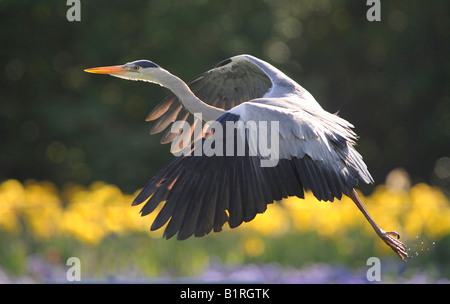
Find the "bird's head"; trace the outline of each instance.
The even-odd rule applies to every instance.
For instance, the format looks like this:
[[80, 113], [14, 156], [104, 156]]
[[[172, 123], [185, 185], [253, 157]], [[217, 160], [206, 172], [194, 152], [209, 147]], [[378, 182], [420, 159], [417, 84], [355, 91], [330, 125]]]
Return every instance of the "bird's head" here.
[[151, 82], [160, 84], [160, 78], [161, 74], [163, 74], [165, 70], [160, 67], [156, 64], [150, 61], [146, 60], [139, 60], [130, 62], [123, 65], [100, 67], [87, 69], [83, 70], [86, 72], [100, 74], [108, 74], [113, 76], [130, 80], [138, 80]]

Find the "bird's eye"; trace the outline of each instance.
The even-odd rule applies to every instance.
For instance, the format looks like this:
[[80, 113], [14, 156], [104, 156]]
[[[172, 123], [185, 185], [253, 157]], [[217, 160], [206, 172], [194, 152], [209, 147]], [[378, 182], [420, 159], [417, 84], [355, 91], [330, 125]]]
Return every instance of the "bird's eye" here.
[[139, 70], [139, 66], [136, 65], [132, 68], [134, 68], [134, 70]]

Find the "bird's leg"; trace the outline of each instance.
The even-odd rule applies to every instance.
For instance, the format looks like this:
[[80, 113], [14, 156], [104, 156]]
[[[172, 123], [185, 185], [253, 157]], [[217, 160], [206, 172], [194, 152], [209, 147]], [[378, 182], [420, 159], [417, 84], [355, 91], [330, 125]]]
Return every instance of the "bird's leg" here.
[[371, 225], [377, 234], [390, 248], [394, 250], [399, 257], [404, 261], [408, 256], [406, 249], [405, 244], [399, 241], [400, 236], [397, 232], [393, 231], [387, 232], [383, 231], [375, 222], [368, 213], [359, 198], [356, 191], [353, 189], [349, 191], [349, 196], [360, 210]]

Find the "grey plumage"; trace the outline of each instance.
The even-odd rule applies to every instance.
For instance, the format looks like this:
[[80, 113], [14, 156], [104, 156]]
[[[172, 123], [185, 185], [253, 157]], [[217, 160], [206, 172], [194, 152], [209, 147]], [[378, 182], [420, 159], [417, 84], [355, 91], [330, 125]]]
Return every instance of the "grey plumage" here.
[[[168, 222], [164, 235], [167, 239], [178, 233], [177, 239], [184, 239], [192, 235], [203, 236], [212, 230], [219, 231], [226, 222], [233, 228], [265, 211], [266, 205], [289, 196], [304, 197], [304, 190], [311, 190], [317, 199], [327, 201], [338, 199], [356, 186], [359, 178], [368, 184], [373, 181], [361, 157], [354, 148], [356, 137], [351, 124], [336, 115], [324, 111], [307, 91], [272, 66], [251, 56], [241, 55], [224, 62], [213, 69], [195, 78], [189, 85], [193, 93], [204, 102], [229, 112], [216, 119], [226, 131], [226, 121], [279, 121], [279, 163], [274, 167], [260, 167], [261, 156], [250, 156], [249, 147], [255, 140], [249, 132], [245, 133], [245, 156], [180, 156], [176, 158], [150, 181], [136, 198], [132, 205], [136, 205], [146, 202], [141, 210], [143, 216], [153, 212], [159, 204], [165, 202], [151, 229], [159, 229]], [[178, 99], [173, 93], [160, 103], [148, 116], [147, 120], [159, 119], [153, 128], [152, 133], [161, 132], [176, 120], [183, 119], [197, 120], [182, 107]], [[168, 131], [164, 136], [162, 142], [168, 143], [180, 134]], [[240, 136], [239, 132], [234, 131], [235, 150]], [[229, 134], [223, 134], [223, 147]], [[194, 143], [190, 151], [195, 151]], [[199, 139], [204, 144], [205, 138]]]
[[[304, 197], [304, 191], [310, 190], [318, 200], [329, 201], [347, 195], [352, 199], [381, 239], [403, 260], [408, 257], [404, 244], [398, 240], [399, 234], [393, 231], [387, 232], [379, 227], [366, 211], [355, 190], [359, 179], [367, 183], [374, 182], [361, 156], [355, 149], [356, 136], [350, 123], [334, 114], [325, 111], [308, 91], [270, 64], [250, 55], [240, 55], [222, 61], [215, 68], [200, 75], [188, 85], [180, 79], [152, 62], [145, 60], [131, 62], [121, 66], [100, 67], [84, 70], [91, 73], [106, 74], [125, 79], [147, 81], [165, 86], [173, 92], [148, 115], [147, 120], [158, 120], [152, 129], [151, 134], [164, 131], [175, 121], [190, 121], [188, 130], [173, 133], [170, 129], [162, 136], [161, 143], [172, 143], [172, 152], [183, 152], [149, 181], [134, 201], [133, 205], [144, 204], [141, 210], [142, 216], [154, 212], [159, 205], [163, 204], [151, 227], [153, 231], [166, 225], [164, 235], [167, 239], [176, 235], [181, 240], [193, 236], [201, 237], [212, 231], [218, 232], [226, 222], [233, 228], [253, 219], [257, 214], [265, 211], [268, 204], [289, 196]], [[227, 130], [226, 126], [231, 123], [237, 125], [258, 125], [258, 129], [244, 128]], [[178, 145], [188, 139], [193, 143], [182, 149]], [[270, 154], [260, 142], [270, 143]], [[204, 132], [194, 132], [199, 126]], [[215, 150], [211, 155], [206, 152]]]

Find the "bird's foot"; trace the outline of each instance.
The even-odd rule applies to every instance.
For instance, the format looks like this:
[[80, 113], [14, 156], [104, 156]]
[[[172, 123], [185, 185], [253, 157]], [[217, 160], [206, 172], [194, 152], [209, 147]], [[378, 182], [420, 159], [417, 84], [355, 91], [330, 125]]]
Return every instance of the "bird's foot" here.
[[409, 258], [407, 251], [406, 253], [406, 248], [405, 244], [399, 241], [400, 236], [397, 232], [393, 231], [386, 232], [381, 230], [380, 234], [379, 235], [384, 242], [400, 257], [402, 261], [406, 261], [407, 258]]

